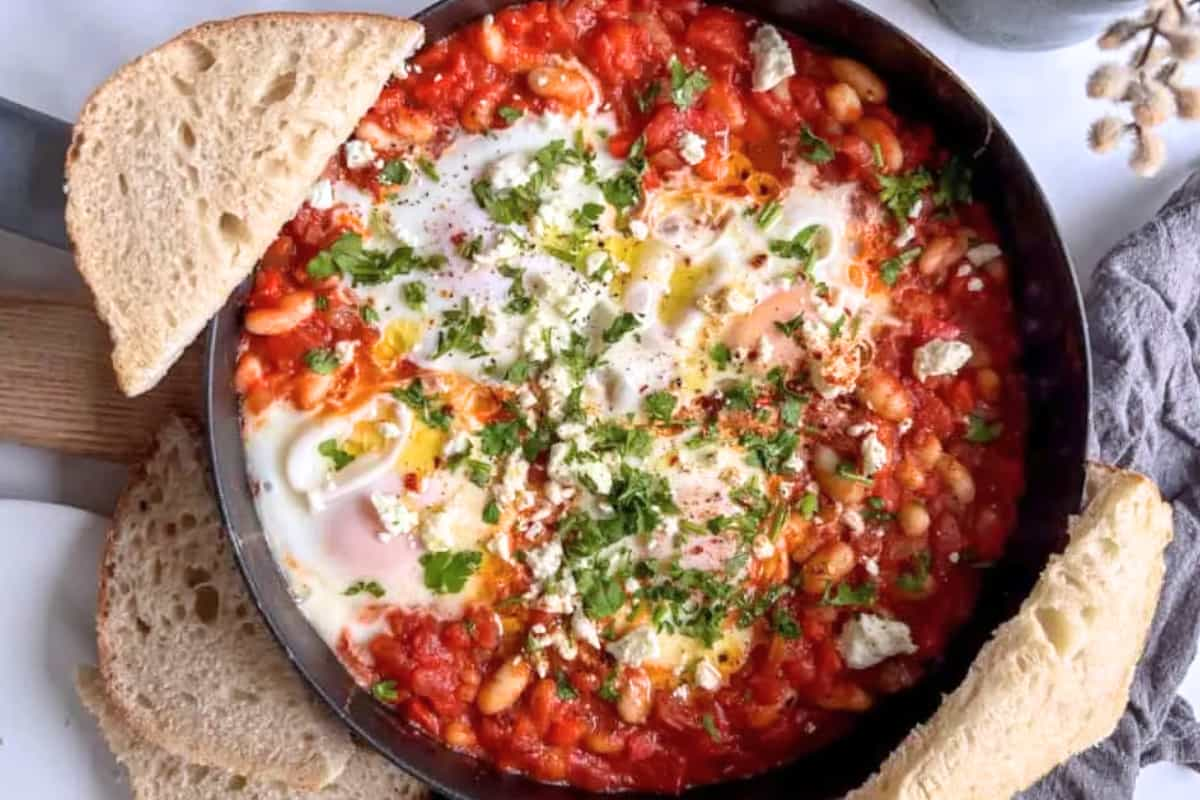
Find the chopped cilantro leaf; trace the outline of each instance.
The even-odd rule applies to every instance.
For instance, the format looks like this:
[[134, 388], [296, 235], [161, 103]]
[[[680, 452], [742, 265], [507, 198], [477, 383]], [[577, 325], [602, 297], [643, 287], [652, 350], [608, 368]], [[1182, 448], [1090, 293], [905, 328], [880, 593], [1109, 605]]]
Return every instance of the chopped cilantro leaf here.
[[500, 107], [497, 113], [507, 124], [513, 124], [524, 115], [523, 109], [505, 105]]
[[775, 474], [787, 474], [792, 471], [787, 465], [799, 442], [799, 437], [795, 432], [788, 430], [780, 430], [768, 437], [754, 432], [744, 432], [738, 441], [747, 449], [746, 462], [752, 466], [758, 467]]
[[778, 321], [774, 323], [776, 329], [788, 336], [792, 336], [802, 327], [804, 320], [804, 315], [797, 315], [783, 322]]
[[355, 460], [355, 456], [344, 450], [339, 447], [336, 440], [331, 438], [323, 441], [318, 446], [318, 453], [332, 461], [335, 471], [340, 470]]
[[482, 521], [490, 525], [495, 525], [499, 523], [501, 514], [499, 507], [494, 499], [489, 499], [482, 512]]
[[894, 214], [900, 225], [904, 226], [921, 198], [921, 193], [932, 185], [932, 180], [928, 172], [922, 167], [907, 174], [894, 176], [882, 175], [877, 176], [881, 187], [879, 194], [880, 201]]
[[669, 65], [672, 102], [681, 110], [691, 107], [697, 100], [711, 85], [711, 81], [702, 69], [688, 70], [677, 57], [672, 56]]
[[965, 438], [968, 442], [983, 444], [992, 442], [999, 438], [1003, 430], [1003, 423], [999, 421], [989, 421], [976, 413], [972, 413], [967, 417], [968, 427]]
[[417, 413], [421, 422], [429, 427], [448, 432], [452, 417], [449, 405], [439, 404], [435, 405], [432, 397], [425, 395], [421, 381], [417, 378], [403, 388], [395, 388], [390, 392], [394, 398], [406, 404]]
[[904, 572], [897, 576], [896, 585], [903, 591], [914, 594], [918, 594], [924, 591], [927, 585], [930, 574], [931, 557], [929, 551], [923, 550], [914, 555], [912, 559], [912, 567]]
[[657, 391], [645, 397], [643, 404], [648, 416], [653, 420], [665, 423], [670, 422], [677, 404], [677, 398], [667, 391]]
[[339, 366], [339, 361], [334, 351], [329, 348], [314, 348], [305, 352], [304, 360], [309, 370], [317, 374], [324, 375], [332, 373]]
[[416, 271], [431, 271], [445, 264], [446, 258], [439, 254], [419, 257], [409, 245], [402, 245], [389, 253], [363, 249], [361, 235], [354, 233], [344, 233], [328, 248], [320, 252], [310, 260], [306, 268], [310, 277], [320, 280], [339, 272], [352, 278], [354, 285], [374, 285], [389, 281], [397, 276]]
[[798, 425], [802, 417], [803, 409], [803, 404], [801, 400], [795, 397], [790, 396], [785, 398], [780, 407], [780, 418], [782, 422], [790, 426]]
[[876, 587], [874, 583], [867, 581], [857, 587], [845, 582], [827, 586], [820, 601], [822, 605], [833, 606], [858, 606], [873, 605], [876, 598]]
[[517, 315], [523, 315], [531, 311], [535, 304], [534, 300], [527, 292], [523, 281], [524, 269], [502, 266], [499, 270], [503, 276], [511, 279], [508, 295], [508, 299], [504, 307], [506, 313]]
[[873, 485], [873, 480], [869, 477], [855, 471], [852, 465], [843, 462], [838, 464], [835, 473], [838, 477], [867, 486]]
[[372, 597], [379, 598], [383, 597], [385, 593], [384, 588], [375, 580], [359, 580], [352, 583], [343, 593], [343, 595], [352, 596], [362, 593], [370, 594]]
[[647, 163], [644, 156], [645, 140], [643, 135], [637, 139], [631, 147], [624, 166], [616, 175], [600, 184], [601, 189], [607, 202], [620, 211], [635, 207], [642, 199], [642, 175], [646, 169]]
[[819, 495], [815, 492], [810, 491], [805, 494], [801, 501], [799, 510], [802, 518], [811, 520], [815, 515], [819, 509]]
[[973, 199], [971, 186], [972, 176], [972, 168], [957, 156], [952, 156], [944, 166], [938, 176], [938, 184], [933, 196], [934, 203], [941, 207], [949, 207], [955, 204], [963, 204], [970, 203]]
[[317, 311], [326, 311], [329, 307], [329, 300], [327, 296], [323, 295], [316, 295], [314, 303]]
[[771, 617], [771, 628], [783, 638], [791, 640], [797, 639], [802, 636], [802, 632], [798, 624], [792, 615], [782, 608], [776, 607], [773, 611]]
[[602, 336], [604, 342], [610, 344], [614, 344], [627, 334], [638, 326], [638, 317], [634, 314], [629, 312], [625, 312], [618, 315], [603, 333]]
[[802, 156], [811, 163], [821, 165], [834, 159], [834, 151], [828, 142], [815, 134], [806, 124], [801, 133], [800, 141], [803, 149]]
[[617, 688], [617, 672], [613, 669], [605, 678], [603, 682], [597, 691], [597, 695], [607, 702], [617, 702], [619, 695]]
[[442, 551], [426, 553], [420, 557], [420, 563], [423, 569], [424, 584], [436, 594], [449, 594], [461, 591], [468, 579], [478, 569], [483, 556], [479, 551], [465, 550], [463, 551]]
[[483, 236], [477, 235], [468, 239], [464, 238], [457, 246], [457, 252], [459, 256], [470, 261], [481, 252], [483, 247]]
[[883, 261], [880, 266], [880, 278], [887, 286], [892, 286], [898, 281], [900, 274], [923, 252], [921, 247], [913, 247]]
[[485, 317], [473, 314], [468, 298], [464, 298], [460, 306], [443, 312], [442, 317], [443, 328], [439, 331], [436, 347], [431, 357], [435, 359], [456, 350], [472, 357], [480, 357], [487, 354], [480, 341], [486, 326]]
[[833, 323], [829, 324], [829, 335], [831, 339], [836, 339], [840, 337], [846, 318], [845, 314], [841, 314]]
[[440, 178], [435, 165], [431, 160], [425, 157], [420, 157], [417, 162], [418, 167], [431, 181], [438, 182]]
[[814, 266], [817, 254], [814, 239], [824, 228], [818, 224], [812, 224], [804, 228], [790, 240], [773, 239], [769, 241], [768, 246], [771, 253], [779, 257], [797, 260], [801, 262], [801, 269], [806, 278], [812, 279]]
[[380, 172], [378, 179], [381, 184], [394, 185], [407, 185], [411, 179], [411, 171], [407, 164], [401, 159], [393, 159], [386, 162]]
[[705, 731], [710, 738], [715, 742], [720, 742], [722, 737], [716, 726], [712, 713], [706, 713], [702, 715], [702, 724]]
[[486, 462], [473, 459], [467, 459], [466, 464], [468, 479], [475, 485], [481, 488], [486, 488], [491, 481], [492, 470], [490, 465]]
[[516, 450], [521, 444], [519, 433], [523, 426], [521, 422], [514, 420], [507, 422], [496, 422], [487, 424], [480, 433], [481, 450], [485, 454], [493, 457], [506, 455]]
[[725, 368], [729, 363], [732, 357], [730, 349], [722, 342], [713, 345], [708, 354], [718, 368]]
[[640, 112], [645, 113], [649, 111], [654, 105], [661, 91], [661, 83], [657, 80], [652, 80], [641, 92], [636, 95], [635, 99]]
[[555, 679], [556, 687], [556, 693], [559, 699], [567, 701], [578, 699], [578, 693], [575, 689], [565, 671], [560, 670], [557, 674]]
[[778, 200], [772, 199], [763, 205], [758, 212], [756, 216], [756, 223], [759, 228], [763, 230], [767, 230], [779, 219], [782, 214], [782, 206]]
[[424, 307], [426, 299], [426, 289], [424, 284], [417, 282], [410, 282], [403, 285], [402, 290], [402, 295], [406, 305], [415, 310], [419, 310]]
[[878, 169], [882, 169], [884, 166], [884, 159], [881, 147], [877, 141], [873, 141], [871, 144], [874, 165]]
[[371, 685], [371, 692], [374, 697], [379, 700], [386, 703], [393, 703], [398, 701], [399, 697], [397, 689], [397, 683], [393, 680], [380, 680]]
[[364, 322], [368, 324], [376, 324], [381, 320], [378, 313], [372, 305], [364, 305], [360, 307], [360, 315]]

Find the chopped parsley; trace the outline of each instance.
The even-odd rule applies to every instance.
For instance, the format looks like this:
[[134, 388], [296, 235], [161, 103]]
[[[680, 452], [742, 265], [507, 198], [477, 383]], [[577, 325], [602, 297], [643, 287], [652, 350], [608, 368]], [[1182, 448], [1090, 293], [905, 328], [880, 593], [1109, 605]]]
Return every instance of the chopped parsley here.
[[769, 241], [768, 248], [771, 253], [779, 257], [797, 260], [801, 262], [801, 270], [806, 277], [811, 279], [816, 258], [816, 250], [814, 239], [824, 228], [818, 224], [813, 224], [805, 227], [789, 240], [774, 239]]
[[904, 251], [882, 262], [879, 271], [881, 280], [888, 286], [892, 286], [897, 282], [902, 272], [922, 253], [922, 248], [916, 247]]
[[321, 311], [326, 311], [329, 307], [329, 300], [327, 296], [323, 295], [316, 295], [314, 303], [316, 310]]
[[884, 499], [880, 497], [872, 497], [867, 500], [867, 508], [863, 511], [862, 516], [866, 521], [876, 523], [885, 523], [894, 520], [896, 515], [888, 511]]
[[407, 306], [415, 310], [419, 310], [424, 307], [426, 299], [426, 289], [424, 284], [417, 282], [410, 282], [403, 285], [402, 290], [402, 296]]
[[597, 695], [607, 702], [617, 702], [619, 695], [617, 688], [617, 672], [614, 670], [607, 675], [597, 691]]
[[820, 601], [822, 605], [831, 606], [860, 606], [873, 605], [876, 598], [876, 587], [874, 583], [867, 581], [857, 587], [845, 582], [827, 586]]
[[720, 742], [722, 737], [716, 726], [713, 715], [709, 713], [702, 714], [702, 726], [709, 737], [715, 742]]
[[729, 347], [720, 341], [712, 346], [709, 352], [709, 356], [718, 368], [725, 368], [730, 362], [732, 355]]
[[884, 166], [884, 159], [881, 146], [876, 140], [875, 142], [871, 142], [871, 146], [874, 164], [877, 169], [882, 169]]
[[770, 619], [772, 630], [780, 635], [782, 638], [790, 640], [801, 638], [802, 632], [794, 617], [784, 609], [780, 607], [776, 607], [772, 612]]
[[804, 315], [797, 315], [783, 322], [777, 321], [774, 324], [775, 328], [787, 336], [794, 336], [795, 332], [802, 327], [804, 320]]
[[387, 282], [399, 275], [404, 275], [416, 271], [432, 271], [447, 263], [444, 255], [417, 256], [412, 246], [402, 245], [389, 253], [363, 249], [361, 235], [354, 233], [344, 233], [328, 248], [320, 252], [308, 262], [306, 269], [310, 277], [320, 280], [338, 273], [351, 278], [354, 285], [375, 285]]
[[529, 313], [535, 305], [534, 299], [528, 294], [523, 281], [524, 269], [502, 266], [498, 269], [501, 275], [512, 280], [507, 295], [508, 299], [504, 307], [504, 312], [515, 315], [523, 315]]
[[759, 210], [755, 218], [757, 226], [763, 230], [767, 230], [779, 219], [782, 214], [782, 206], [778, 200], [772, 199], [763, 205]]
[[819, 509], [819, 496], [816, 492], [810, 491], [805, 494], [800, 503], [799, 512], [804, 519], [811, 520], [815, 515]]
[[637, 328], [639, 321], [635, 314], [629, 312], [625, 312], [618, 315], [603, 333], [602, 336], [603, 341], [608, 344], [614, 344], [631, 331]]
[[820, 165], [830, 162], [834, 157], [834, 151], [828, 142], [814, 133], [806, 124], [801, 132], [800, 141], [802, 148], [802, 156], [811, 163]]
[[462, 258], [467, 260], [471, 260], [481, 252], [483, 248], [483, 236], [477, 235], [468, 239], [464, 238], [457, 246], [456, 250], [458, 255]]
[[492, 469], [490, 464], [484, 461], [473, 459], [467, 459], [465, 462], [468, 480], [475, 485], [481, 488], [485, 488], [490, 484], [492, 476]]
[[382, 680], [374, 683], [371, 687], [371, 692], [374, 697], [379, 700], [386, 703], [394, 703], [398, 701], [399, 697], [397, 689], [397, 683], [393, 680]]
[[364, 322], [368, 324], [377, 324], [380, 320], [380, 316], [373, 306], [369, 305], [364, 305], [360, 307], [360, 315]]
[[482, 521], [487, 524], [491, 525], [495, 525], [499, 523], [501, 514], [499, 507], [494, 499], [489, 499], [482, 512]]
[[482, 555], [479, 551], [465, 550], [461, 551], [442, 551], [426, 553], [419, 558], [423, 571], [424, 584], [436, 594], [451, 594], [461, 591], [468, 579], [478, 568], [482, 560]]
[[845, 314], [842, 314], [832, 323], [828, 325], [830, 339], [836, 339], [840, 337], [846, 318]]
[[507, 124], [513, 124], [524, 115], [523, 109], [505, 105], [500, 107], [497, 113]]
[[379, 174], [378, 179], [381, 184], [392, 185], [405, 185], [409, 183], [411, 179], [411, 171], [407, 164], [401, 159], [392, 159], [385, 163]]
[[651, 434], [643, 428], [633, 427], [625, 427], [616, 422], [605, 421], [598, 424], [589, 431], [596, 453], [615, 452], [623, 458], [634, 457], [644, 457], [649, 454], [653, 440]]
[[520, 434], [523, 425], [520, 421], [515, 420], [506, 422], [495, 422], [487, 424], [480, 433], [480, 444], [482, 452], [486, 455], [494, 457], [506, 455], [516, 450], [521, 445]]
[[971, 186], [973, 174], [971, 167], [957, 156], [952, 156], [944, 166], [938, 176], [938, 183], [933, 195], [933, 201], [940, 207], [949, 207], [955, 204], [963, 204], [970, 203], [973, 198]]
[[661, 92], [661, 84], [657, 79], [650, 83], [639, 93], [634, 97], [640, 112], [645, 113], [649, 111], [654, 106], [657, 99]]
[[435, 165], [431, 160], [426, 157], [420, 157], [417, 162], [418, 167], [424, 175], [434, 182], [438, 182], [440, 178]]
[[768, 437], [755, 432], [747, 432], [742, 434], [739, 441], [747, 450], [746, 461], [749, 465], [761, 468], [768, 472], [776, 474], [790, 474], [792, 470], [787, 465], [799, 442], [799, 436], [791, 430], [780, 430]]
[[442, 312], [442, 328], [438, 333], [437, 345], [431, 357], [435, 359], [449, 353], [457, 351], [472, 357], [480, 357], [486, 355], [481, 339], [486, 327], [486, 322], [484, 316], [473, 314], [468, 298], [464, 298], [459, 307]]
[[929, 551], [921, 551], [913, 556], [911, 568], [897, 576], [896, 584], [901, 590], [913, 594], [918, 594], [924, 591], [927, 584], [930, 573], [931, 557]]
[[553, 186], [554, 175], [561, 164], [582, 164], [586, 169], [591, 166], [591, 155], [578, 145], [569, 149], [564, 139], [556, 139], [536, 151], [533, 160], [538, 167], [524, 184], [497, 190], [487, 178], [472, 182], [472, 192], [478, 205], [485, 210], [494, 221], [501, 224], [521, 223], [526, 224], [531, 221], [541, 205], [540, 195], [544, 189]]
[[435, 404], [433, 398], [424, 393], [422, 382], [417, 378], [403, 388], [395, 388], [390, 391], [394, 398], [404, 403], [417, 413], [420, 421], [429, 427], [444, 431], [449, 430], [453, 412], [448, 404]]
[[304, 360], [309, 370], [317, 374], [324, 375], [331, 374], [339, 365], [339, 361], [334, 351], [330, 348], [313, 348], [304, 353]]
[[351, 584], [343, 593], [343, 595], [352, 596], [364, 593], [369, 594], [373, 597], [378, 599], [385, 595], [385, 589], [375, 580], [358, 580]]
[[644, 156], [645, 146], [645, 136], [640, 136], [631, 146], [624, 165], [616, 175], [600, 184], [601, 189], [607, 202], [611, 204], [620, 212], [635, 206], [642, 200], [642, 174], [646, 171], [647, 163]]
[[921, 193], [932, 185], [932, 180], [928, 172], [922, 167], [907, 174], [894, 176], [878, 175], [880, 186], [879, 199], [896, 217], [900, 225], [905, 225], [921, 198]]
[[318, 454], [332, 461], [335, 471], [342, 469], [354, 461], [356, 456], [340, 448], [335, 439], [331, 438], [323, 441], [318, 445]]
[[597, 619], [613, 615], [621, 608], [625, 600], [625, 594], [620, 583], [616, 580], [599, 574], [595, 571], [584, 573], [576, 579], [581, 595], [585, 614], [590, 618]]
[[997, 420], [990, 422], [980, 415], [972, 412], [967, 418], [968, 429], [965, 436], [966, 440], [973, 443], [984, 444], [992, 442], [999, 438], [1003, 431], [1003, 423]]
[[560, 670], [555, 677], [556, 693], [559, 699], [569, 701], [574, 700], [578, 698], [578, 693], [570, 681], [565, 671]]
[[700, 69], [688, 70], [676, 56], [672, 56], [669, 65], [671, 89], [671, 98], [676, 107], [683, 110], [692, 106], [697, 100], [711, 85], [711, 79]]
[[858, 483], [869, 487], [873, 485], [873, 481], [870, 477], [857, 472], [854, 470], [853, 466], [848, 463], [843, 462], [838, 464], [835, 473], [838, 477]]
[[647, 415], [653, 420], [665, 423], [670, 423], [678, 401], [676, 397], [667, 391], [658, 391], [646, 396], [643, 402]]

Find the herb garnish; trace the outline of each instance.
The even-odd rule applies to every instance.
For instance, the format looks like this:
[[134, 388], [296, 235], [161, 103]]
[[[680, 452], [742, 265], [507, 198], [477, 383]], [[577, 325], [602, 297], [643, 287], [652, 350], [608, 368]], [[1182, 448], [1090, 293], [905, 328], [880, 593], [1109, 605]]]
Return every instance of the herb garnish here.
[[462, 551], [440, 551], [423, 554], [420, 558], [420, 563], [423, 568], [424, 585], [436, 594], [449, 594], [461, 591], [468, 579], [478, 568], [482, 560], [482, 555], [479, 551], [464, 550]]

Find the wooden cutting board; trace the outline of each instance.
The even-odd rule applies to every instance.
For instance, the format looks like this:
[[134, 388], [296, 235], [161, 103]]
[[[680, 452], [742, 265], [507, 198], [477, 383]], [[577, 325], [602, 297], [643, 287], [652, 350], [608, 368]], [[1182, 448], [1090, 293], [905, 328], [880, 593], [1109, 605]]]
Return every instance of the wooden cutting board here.
[[200, 340], [192, 344], [160, 385], [138, 398], [127, 398], [118, 390], [110, 360], [110, 344], [105, 326], [97, 317], [85, 293], [60, 291], [16, 292], [0, 283], [0, 364], [4, 364], [4, 378], [0, 382], [0, 439], [48, 448], [69, 454], [93, 456], [120, 462], [132, 462], [145, 455], [154, 433], [168, 413], [186, 413], [200, 420], [202, 413], [202, 356]]

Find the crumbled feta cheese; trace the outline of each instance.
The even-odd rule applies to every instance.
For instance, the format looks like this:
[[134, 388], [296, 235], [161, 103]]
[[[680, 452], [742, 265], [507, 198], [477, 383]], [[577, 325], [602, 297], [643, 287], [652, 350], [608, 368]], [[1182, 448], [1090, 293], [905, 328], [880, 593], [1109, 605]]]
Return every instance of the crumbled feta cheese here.
[[382, 437], [387, 440], [395, 439], [400, 437], [402, 433], [402, 429], [397, 424], [387, 421], [383, 421], [376, 424], [376, 431]]
[[470, 437], [466, 433], [460, 432], [449, 438], [444, 446], [442, 452], [444, 456], [449, 457], [456, 456], [465, 453], [470, 449], [471, 445]]
[[760, 534], [753, 539], [752, 546], [752, 552], [755, 558], [762, 560], [771, 558], [775, 551], [775, 547], [768, 536]]
[[874, 558], [868, 558], [864, 560], [864, 568], [867, 573], [873, 576], [878, 576], [880, 571], [878, 563]]
[[658, 658], [661, 652], [657, 634], [651, 626], [640, 626], [619, 639], [608, 644], [605, 649], [611, 655], [620, 663], [629, 666], [638, 666], [647, 660]]
[[705, 159], [706, 143], [704, 138], [689, 130], [684, 130], [679, 136], [677, 143], [680, 154], [684, 161], [690, 165], [698, 164]]
[[548, 361], [554, 353], [568, 346], [570, 342], [570, 327], [539, 305], [533, 319], [522, 334], [521, 343], [523, 352], [532, 362], [539, 363]]
[[496, 495], [497, 499], [501, 504], [508, 505], [515, 503], [526, 484], [528, 475], [529, 465], [519, 450], [511, 453], [506, 457], [502, 481]]
[[967, 281], [966, 286], [967, 290], [973, 292], [978, 292], [982, 291], [984, 287], [984, 283], [982, 279], [978, 277], [972, 277]]
[[554, 481], [549, 481], [546, 485], [546, 499], [553, 505], [557, 506], [567, 501], [574, 495], [575, 491], [573, 487]]
[[454, 549], [456, 543], [451, 523], [451, 514], [442, 506], [426, 513], [421, 523], [420, 530], [420, 538], [428, 551], [442, 551]]
[[334, 347], [335, 355], [339, 363], [344, 364], [353, 361], [358, 344], [358, 340], [343, 340], [337, 342]]
[[915, 227], [911, 224], [907, 224], [902, 230], [900, 234], [895, 239], [893, 244], [897, 247], [903, 247], [913, 240], [916, 234]]
[[649, 227], [644, 221], [637, 219], [629, 221], [629, 232], [634, 239], [641, 241], [649, 237]]
[[973, 269], [970, 263], [964, 263], [959, 266], [956, 272], [956, 277], [966, 277], [972, 273]]
[[638, 591], [640, 585], [637, 579], [631, 576], [624, 581], [623, 587], [627, 593], [632, 594]]
[[334, 202], [332, 185], [330, 181], [325, 178], [316, 182], [311, 189], [308, 200], [311, 207], [318, 210], [325, 210], [330, 208]]
[[484, 266], [496, 266], [515, 259], [521, 255], [520, 243], [513, 237], [501, 232], [495, 236], [491, 243], [480, 250], [473, 258], [473, 263]]
[[846, 428], [846, 434], [856, 438], [876, 431], [877, 427], [874, 423], [868, 422], [853, 424]]
[[886, 448], [873, 431], [861, 441], [862, 468], [863, 475], [872, 476], [888, 464], [889, 455]]
[[912, 205], [909, 211], [908, 217], [911, 219], [915, 219], [919, 217], [924, 205], [924, 198], [918, 198]]
[[343, 145], [346, 166], [350, 169], [355, 170], [369, 166], [375, 160], [375, 151], [368, 142], [356, 139], [352, 139]]
[[400, 495], [380, 492], [373, 492], [370, 496], [370, 500], [384, 528], [377, 536], [383, 542], [389, 541], [396, 536], [409, 533], [417, 526], [420, 516], [402, 503]]
[[501, 157], [491, 164], [487, 172], [487, 178], [495, 191], [500, 191], [524, 185], [536, 173], [538, 166], [524, 154], [520, 152], [514, 152]]
[[597, 629], [593, 621], [586, 616], [581, 609], [576, 609], [571, 618], [571, 630], [575, 637], [580, 640], [599, 650], [601, 645]]
[[774, 354], [774, 347], [768, 336], [764, 334], [760, 338], [758, 345], [758, 357], [760, 362], [766, 363], [772, 361]]
[[585, 271], [588, 276], [594, 276], [602, 271], [610, 258], [607, 252], [600, 250], [589, 253], [585, 260]]
[[922, 383], [929, 377], [954, 374], [972, 358], [972, 349], [966, 343], [955, 340], [934, 339], [915, 350], [913, 358], [913, 373]]
[[686, 701], [690, 695], [689, 686], [685, 683], [680, 683], [672, 692], [672, 696], [678, 699]]
[[538, 379], [538, 384], [543, 393], [547, 416], [552, 420], [560, 419], [563, 415], [565, 404], [574, 386], [570, 372], [565, 366], [556, 364], [543, 372]]
[[488, 550], [505, 562], [512, 562], [512, 557], [511, 538], [508, 533], [503, 531], [495, 534], [488, 543]]
[[739, 314], [749, 312], [754, 306], [754, 297], [742, 285], [736, 284], [727, 287], [720, 292], [721, 309], [726, 312]]
[[847, 510], [842, 515], [842, 521], [852, 532], [860, 533], [865, 530], [865, 522], [860, 512], [856, 510]]
[[957, 564], [960, 560], [960, 554], [957, 552], [953, 552], [948, 555], [948, 560], [952, 563]]
[[542, 546], [525, 551], [525, 561], [532, 573], [534, 580], [543, 581], [553, 577], [560, 569], [563, 559], [563, 548], [561, 542], [557, 539], [553, 539]]
[[845, 662], [851, 669], [864, 669], [874, 666], [895, 655], [916, 653], [917, 649], [911, 638], [910, 631], [906, 623], [863, 612], [847, 623], [838, 638], [837, 647]]
[[901, 420], [897, 427], [899, 435], [902, 436], [908, 432], [914, 426], [914, 421], [910, 418], [906, 418]]
[[1002, 256], [1002, 252], [998, 246], [992, 243], [983, 243], [975, 246], [969, 249], [966, 254], [967, 259], [975, 266], [981, 266], [993, 260]]
[[707, 658], [702, 658], [696, 663], [695, 670], [695, 682], [701, 688], [708, 691], [714, 691], [720, 686], [723, 676], [720, 670]]
[[570, 570], [563, 571], [562, 578], [553, 583], [538, 601], [538, 609], [551, 614], [563, 615], [572, 613], [576, 607], [576, 599], [579, 594], [577, 585]]
[[764, 92], [773, 89], [781, 82], [795, 74], [796, 70], [790, 47], [776, 28], [770, 25], [762, 24], [756, 31], [750, 46], [754, 66], [752, 84], [754, 91]]
[[556, 648], [561, 658], [567, 661], [571, 661], [575, 659], [578, 654], [578, 649], [574, 641], [565, 634], [561, 629], [555, 632], [554, 640]]

